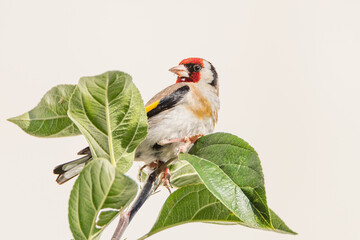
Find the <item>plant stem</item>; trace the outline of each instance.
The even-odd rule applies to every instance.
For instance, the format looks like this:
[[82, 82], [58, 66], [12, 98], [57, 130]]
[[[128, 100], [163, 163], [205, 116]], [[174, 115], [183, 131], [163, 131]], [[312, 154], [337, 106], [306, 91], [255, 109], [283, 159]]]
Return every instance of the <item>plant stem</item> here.
[[112, 240], [120, 240], [121, 237], [125, 231], [125, 230], [135, 215], [149, 197], [153, 191], [157, 188], [157, 184], [154, 184], [159, 176], [166, 167], [173, 161], [177, 159], [177, 157], [176, 157], [162, 164], [151, 173], [148, 177], [145, 184], [142, 189], [138, 197], [128, 212], [123, 212], [120, 216], [119, 222], [114, 233], [112, 237]]
[[116, 240], [120, 239], [129, 223], [129, 214], [127, 213], [121, 213], [119, 222], [115, 231], [112, 237], [112, 240]]

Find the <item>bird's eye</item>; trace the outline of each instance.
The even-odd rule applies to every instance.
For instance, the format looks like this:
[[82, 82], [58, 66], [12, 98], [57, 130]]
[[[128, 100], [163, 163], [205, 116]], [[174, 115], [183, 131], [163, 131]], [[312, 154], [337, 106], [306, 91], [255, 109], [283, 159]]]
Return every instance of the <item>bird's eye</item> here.
[[194, 65], [193, 68], [194, 72], [199, 72], [201, 70], [201, 66], [199, 65]]

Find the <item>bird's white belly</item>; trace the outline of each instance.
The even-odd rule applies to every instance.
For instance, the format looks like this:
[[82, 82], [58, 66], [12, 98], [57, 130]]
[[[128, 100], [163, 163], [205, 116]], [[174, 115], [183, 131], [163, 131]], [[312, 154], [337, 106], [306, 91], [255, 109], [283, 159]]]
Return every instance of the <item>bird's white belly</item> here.
[[149, 163], [156, 160], [165, 162], [176, 156], [178, 154], [179, 148], [183, 143], [174, 143], [159, 147], [161, 146], [154, 147], [156, 143], [162, 140], [167, 140], [194, 136], [200, 134], [206, 135], [213, 132], [215, 123], [214, 123], [212, 118], [204, 118], [200, 119], [196, 116], [184, 106], [177, 106], [175, 111], [172, 109], [165, 111], [160, 114], [153, 117], [149, 121], [149, 128], [147, 138], [141, 143], [136, 152], [135, 157], [135, 161], [142, 161]]

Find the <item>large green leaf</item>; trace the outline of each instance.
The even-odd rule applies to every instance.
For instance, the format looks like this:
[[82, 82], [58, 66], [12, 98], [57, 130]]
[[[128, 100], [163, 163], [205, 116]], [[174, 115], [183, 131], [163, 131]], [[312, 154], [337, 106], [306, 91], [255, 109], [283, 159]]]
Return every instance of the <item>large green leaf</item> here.
[[91, 239], [95, 239], [100, 235], [102, 230], [119, 214], [121, 210], [127, 207], [135, 197], [137, 192], [137, 185], [134, 181], [122, 174], [120, 170], [111, 165], [109, 161], [105, 159], [99, 158], [90, 162], [81, 172], [72, 189], [69, 202], [69, 217], [70, 227], [74, 237], [76, 240]]
[[19, 116], [8, 119], [10, 121], [16, 124], [26, 132], [31, 135], [39, 137], [59, 137], [72, 136], [80, 134], [79, 130], [69, 118], [67, 114], [69, 100], [76, 86], [74, 85], [58, 85], [47, 92], [36, 107], [29, 111]]
[[[170, 195], [163, 206], [156, 222], [150, 232], [140, 239], [144, 239], [156, 233], [171, 227], [186, 223], [201, 222], [220, 224], [237, 224], [252, 227], [242, 221], [229, 210], [210, 192], [209, 192], [205, 186], [201, 184], [192, 185], [181, 188]], [[289, 228], [283, 222], [275, 213], [271, 211], [271, 216], [273, 223], [274, 231], [284, 233], [297, 234]], [[265, 230], [269, 230], [267, 227]]]
[[117, 71], [112, 71], [93, 77], [84, 77], [80, 79], [78, 86], [75, 90], [70, 100], [68, 115], [73, 120], [87, 140], [90, 146], [93, 157], [103, 157], [110, 160], [113, 165], [118, 167], [122, 172], [126, 172], [131, 166], [133, 161], [135, 149], [145, 137], [147, 133], [147, 118], [143, 102], [138, 90], [132, 82], [130, 75]]
[[245, 224], [257, 228], [266, 228], [273, 229], [271, 222], [270, 212], [267, 205], [265, 193], [264, 180], [260, 163], [258, 156], [254, 149], [247, 143], [241, 139], [233, 135], [225, 133], [216, 133], [200, 138], [191, 149], [188, 154], [180, 154], [179, 159], [188, 161], [196, 171], [202, 181], [212, 194], [217, 198]]

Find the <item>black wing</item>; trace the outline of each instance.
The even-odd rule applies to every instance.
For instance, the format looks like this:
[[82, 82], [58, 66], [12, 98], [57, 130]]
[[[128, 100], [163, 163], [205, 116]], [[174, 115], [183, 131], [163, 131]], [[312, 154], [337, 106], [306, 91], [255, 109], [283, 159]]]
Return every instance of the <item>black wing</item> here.
[[163, 111], [173, 108], [190, 90], [189, 86], [186, 85], [179, 88], [175, 91], [169, 95], [157, 101], [150, 105], [146, 108], [147, 112], [147, 117], [150, 118], [158, 114]]

